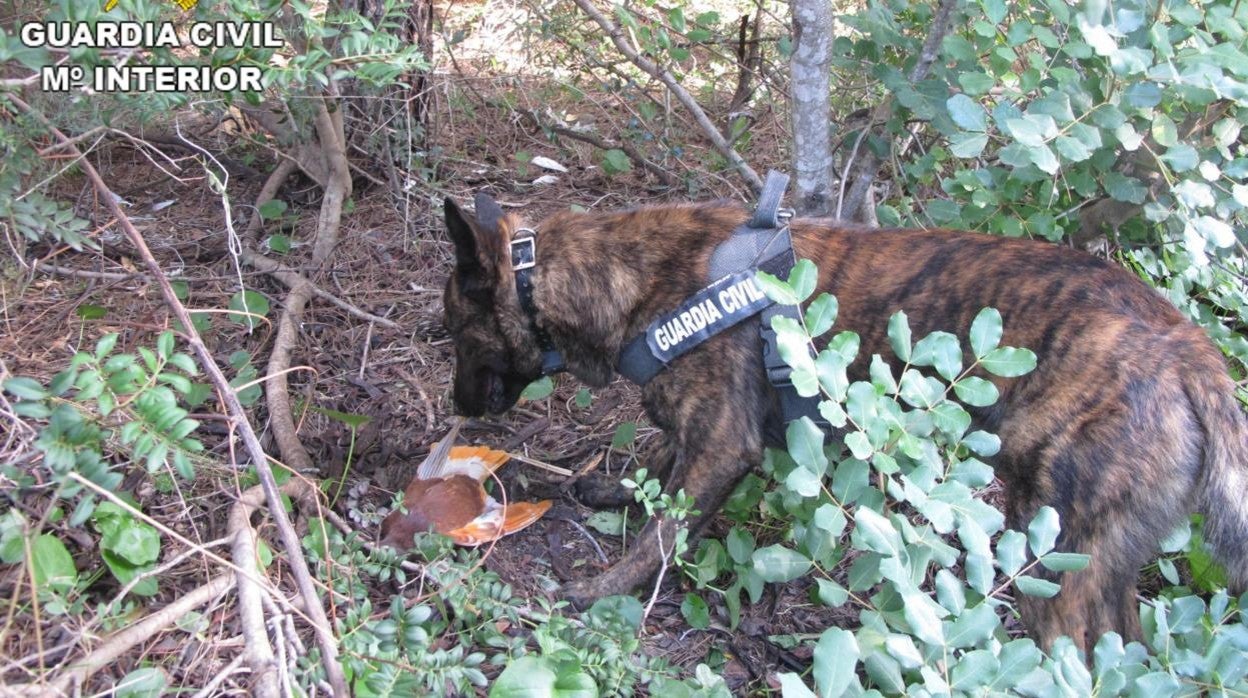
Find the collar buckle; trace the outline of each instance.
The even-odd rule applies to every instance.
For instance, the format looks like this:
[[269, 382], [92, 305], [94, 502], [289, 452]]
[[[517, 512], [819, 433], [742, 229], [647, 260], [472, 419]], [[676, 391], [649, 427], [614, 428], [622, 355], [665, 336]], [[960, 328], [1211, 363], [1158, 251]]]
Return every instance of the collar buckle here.
[[515, 272], [533, 268], [536, 262], [536, 252], [535, 235], [532, 229], [523, 228], [517, 231], [519, 236], [510, 241], [510, 248], [512, 268]]

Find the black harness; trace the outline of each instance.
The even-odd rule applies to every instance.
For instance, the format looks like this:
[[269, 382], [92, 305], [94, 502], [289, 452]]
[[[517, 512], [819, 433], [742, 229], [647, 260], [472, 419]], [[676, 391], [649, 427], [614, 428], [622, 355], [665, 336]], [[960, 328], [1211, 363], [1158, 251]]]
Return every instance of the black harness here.
[[[675, 359], [722, 332], [755, 316], [763, 343], [763, 357], [768, 379], [778, 394], [785, 423], [807, 416], [820, 425], [827, 425], [817, 411], [818, 399], [799, 396], [790, 379], [792, 370], [781, 358], [771, 320], [780, 315], [799, 320], [799, 307], [775, 303], [763, 293], [755, 281], [759, 270], [786, 279], [796, 262], [788, 224], [792, 212], [779, 208], [790, 177], [772, 170], [768, 175], [753, 216], [714, 250], [709, 261], [708, 277], [713, 281], [671, 311], [659, 316], [641, 333], [624, 344], [617, 362], [617, 372], [632, 382], [642, 387]], [[511, 243], [512, 262], [520, 305], [531, 320], [543, 356], [542, 375], [560, 372], [566, 367], [562, 356], [536, 318], [531, 275], [536, 261], [535, 232], [530, 229], [521, 229]]]

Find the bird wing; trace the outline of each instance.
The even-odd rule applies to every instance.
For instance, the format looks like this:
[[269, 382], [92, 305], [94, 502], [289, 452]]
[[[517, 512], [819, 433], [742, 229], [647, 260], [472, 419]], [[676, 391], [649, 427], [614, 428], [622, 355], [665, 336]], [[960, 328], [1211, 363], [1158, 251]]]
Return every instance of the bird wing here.
[[467, 546], [477, 546], [517, 532], [537, 521], [553, 505], [549, 499], [539, 502], [519, 502], [509, 504], [505, 507], [496, 506], [491, 508], [487, 502], [487, 511], [466, 525], [446, 533], [456, 544]]
[[463, 421], [456, 421], [449, 432], [417, 467], [416, 478], [422, 480], [428, 480], [448, 477], [456, 474], [469, 476], [481, 483], [485, 480], [511, 457], [505, 452], [481, 446], [455, 446], [454, 442]]
[[462, 420], [456, 420], [447, 435], [437, 444], [417, 467], [416, 478], [425, 480], [443, 477], [443, 470], [447, 462], [455, 440], [462, 424]]
[[511, 456], [506, 452], [492, 449], [482, 446], [458, 446], [451, 449], [448, 459], [443, 468], [443, 476], [458, 474], [469, 476], [483, 483], [490, 475], [508, 461]]

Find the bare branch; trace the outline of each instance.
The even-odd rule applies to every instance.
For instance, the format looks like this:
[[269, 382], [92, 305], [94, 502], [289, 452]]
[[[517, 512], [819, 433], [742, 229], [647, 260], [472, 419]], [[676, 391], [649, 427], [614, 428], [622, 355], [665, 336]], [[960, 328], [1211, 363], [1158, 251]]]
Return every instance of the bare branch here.
[[[864, 220], [862, 209], [868, 200], [868, 191], [873, 184], [881, 163], [880, 159], [869, 147], [853, 169], [853, 173], [849, 178], [849, 194], [837, 205], [838, 217], [843, 214], [854, 220]], [[950, 28], [953, 11], [957, 4], [956, 0], [941, 0], [932, 21], [931, 29], [923, 44], [919, 57], [909, 75], [910, 83], [917, 83], [925, 78], [939, 52], [940, 45]], [[891, 118], [894, 101], [890, 96], [876, 108], [866, 128], [871, 128], [873, 124], [882, 123]]]
[[671, 73], [649, 59], [639, 54], [628, 42], [618, 27], [605, 16], [588, 0], [574, 0], [575, 4], [605, 32], [619, 51], [641, 70], [661, 81], [691, 114], [715, 149], [728, 160], [756, 194], [762, 190], [762, 179], [730, 145], [689, 92], [682, 87]]

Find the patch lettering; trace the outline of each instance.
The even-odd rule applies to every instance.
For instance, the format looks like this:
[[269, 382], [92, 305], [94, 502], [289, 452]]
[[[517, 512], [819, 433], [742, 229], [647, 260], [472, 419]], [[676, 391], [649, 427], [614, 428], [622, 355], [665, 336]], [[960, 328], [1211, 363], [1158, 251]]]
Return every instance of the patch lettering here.
[[662, 362], [667, 363], [721, 332], [755, 315], [770, 305], [771, 301], [755, 283], [756, 270], [750, 269], [724, 277], [690, 297], [677, 309], [656, 319], [646, 330], [646, 340], [651, 353]]

